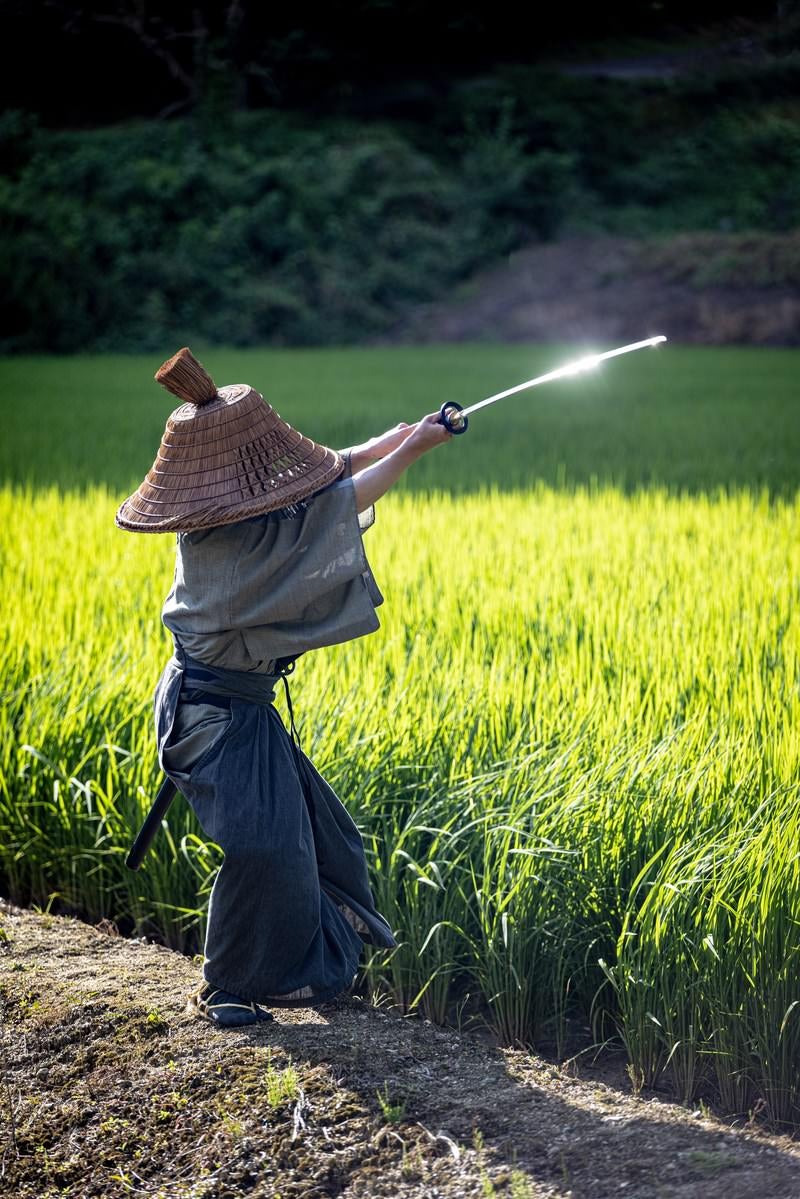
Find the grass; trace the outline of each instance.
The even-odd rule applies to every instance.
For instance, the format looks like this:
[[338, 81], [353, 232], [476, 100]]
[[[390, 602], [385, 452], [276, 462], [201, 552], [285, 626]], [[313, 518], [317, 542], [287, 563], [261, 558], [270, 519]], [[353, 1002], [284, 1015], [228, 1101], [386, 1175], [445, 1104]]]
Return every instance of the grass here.
[[[687, 1102], [713, 1094], [728, 1111], [744, 1113], [758, 1106], [787, 1127], [800, 1123], [800, 814], [800, 540], [800, 498], [788, 472], [773, 488], [762, 477], [798, 436], [784, 353], [734, 356], [679, 351], [675, 369], [699, 376], [703, 363], [715, 364], [720, 385], [703, 399], [717, 423], [698, 419], [683, 456], [696, 473], [694, 487], [677, 490], [673, 480], [629, 491], [604, 484], [549, 486], [474, 488], [476, 477], [460, 476], [453, 494], [410, 487], [381, 501], [366, 549], [385, 595], [380, 633], [301, 661], [295, 686], [304, 746], [340, 794], [362, 830], [376, 903], [398, 935], [399, 949], [367, 957], [364, 980], [375, 991], [434, 1020], [450, 1019], [465, 989], [482, 996], [488, 1020], [505, 1044], [565, 1043], [570, 1018], [589, 1024], [598, 1043], [614, 1035], [626, 1045], [632, 1077], [647, 1086], [666, 1077]], [[126, 871], [123, 857], [158, 784], [150, 709], [153, 684], [170, 649], [156, 615], [172, 578], [171, 538], [138, 538], [114, 529], [113, 512], [129, 479], [74, 489], [69, 463], [60, 487], [8, 486], [0, 492], [2, 540], [0, 774], [0, 884], [10, 897], [109, 919], [188, 951], [197, 949], [219, 850], [205, 842], [186, 804], [177, 802], [141, 873]], [[473, 432], [441, 452], [443, 480], [466, 448], [491, 471], [522, 477], [541, 412], [534, 403], [525, 439], [498, 424], [495, 442]], [[32, 474], [57, 472], [61, 416], [39, 415], [40, 458], [28, 457]], [[731, 448], [721, 440], [726, 427], [735, 444], [748, 447], [753, 486], [718, 488]], [[388, 396], [370, 423], [329, 440], [347, 443], [407, 414]], [[664, 428], [680, 428], [686, 396], [661, 399]], [[110, 475], [123, 450], [114, 430], [98, 466]], [[376, 353], [347, 359], [375, 371], [371, 395], [383, 395]], [[776, 386], [747, 404], [746, 382], [757, 374]], [[666, 351], [638, 366], [656, 375], [674, 367]], [[398, 388], [398, 352], [386, 358], [386, 389]], [[310, 388], [311, 355], [288, 355]], [[365, 375], [350, 382], [366, 424]], [[563, 436], [576, 416], [566, 395], [560, 410]], [[96, 443], [89, 413], [81, 429], [88, 445]], [[630, 478], [642, 469], [629, 444]], [[724, 422], [725, 395], [737, 415]]]
[[388, 1080], [384, 1082], [383, 1091], [377, 1090], [376, 1095], [383, 1118], [388, 1123], [401, 1123], [405, 1116], [406, 1106], [404, 1101], [394, 1101], [389, 1094]]
[[[472, 491], [494, 487], [511, 491], [541, 481], [556, 486], [610, 484], [630, 492], [641, 486], [662, 485], [671, 491], [705, 492], [744, 486], [790, 497], [796, 489], [800, 440], [794, 350], [685, 348], [670, 345], [605, 363], [599, 372], [523, 393], [476, 414], [470, 432], [442, 453], [417, 463], [406, 484], [414, 490]], [[400, 420], [413, 420], [451, 398], [469, 404], [578, 357], [587, 347], [456, 345], [430, 348], [266, 351], [196, 351], [219, 383], [248, 382], [259, 389], [287, 420], [319, 440], [338, 447], [355, 443]], [[0, 445], [0, 477], [12, 483], [80, 489], [97, 482], [122, 493], [136, 486], [152, 463], [173, 399], [151, 380], [164, 355], [0, 359], [0, 404], [5, 430]], [[643, 318], [642, 337], [658, 333]]]

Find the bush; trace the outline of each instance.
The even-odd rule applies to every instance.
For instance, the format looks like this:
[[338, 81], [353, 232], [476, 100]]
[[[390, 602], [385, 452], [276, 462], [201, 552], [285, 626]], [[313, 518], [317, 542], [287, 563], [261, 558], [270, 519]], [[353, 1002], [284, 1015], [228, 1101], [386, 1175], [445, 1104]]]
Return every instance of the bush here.
[[638, 165], [619, 173], [620, 188], [629, 206], [638, 206], [652, 212], [651, 227], [714, 228], [729, 231], [751, 230], [786, 231], [800, 224], [800, 129], [796, 122], [771, 112], [752, 119], [733, 113], [723, 113], [715, 120], [665, 146], [651, 149]]
[[0, 267], [7, 282], [0, 299], [0, 350], [148, 349], [191, 338], [242, 345], [352, 343], [382, 334], [417, 304], [432, 300], [527, 242], [569, 229], [645, 235], [688, 231], [781, 232], [800, 226], [800, 129], [791, 84], [800, 78], [796, 53], [758, 67], [643, 80], [595, 78], [517, 66], [500, 67], [491, 77], [455, 82], [426, 121], [400, 126], [270, 112], [220, 114], [79, 132], [48, 132], [21, 111], [0, 115]]
[[192, 336], [239, 345], [350, 342], [387, 329], [409, 305], [432, 298], [467, 272], [534, 236], [549, 236], [557, 227], [572, 167], [566, 155], [527, 156], [505, 127], [466, 146], [457, 164], [444, 167], [390, 130], [339, 127], [322, 133], [262, 114], [237, 119], [235, 137], [213, 142], [188, 121], [85, 133], [41, 133], [26, 159], [16, 150], [17, 171], [0, 186], [0, 252], [8, 285], [1, 303], [4, 350], [147, 348]]

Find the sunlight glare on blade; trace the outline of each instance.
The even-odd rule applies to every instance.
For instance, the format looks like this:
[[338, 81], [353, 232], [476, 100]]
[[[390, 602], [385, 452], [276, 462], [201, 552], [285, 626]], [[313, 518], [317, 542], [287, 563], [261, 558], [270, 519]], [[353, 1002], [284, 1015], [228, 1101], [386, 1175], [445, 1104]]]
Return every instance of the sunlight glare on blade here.
[[463, 410], [461, 415], [466, 417], [478, 410], [506, 397], [541, 384], [580, 373], [585, 370], [593, 369], [605, 360], [648, 347], [657, 345], [667, 340], [666, 335], [657, 335], [652, 337], [595, 355], [590, 355], [563, 366], [489, 397]]

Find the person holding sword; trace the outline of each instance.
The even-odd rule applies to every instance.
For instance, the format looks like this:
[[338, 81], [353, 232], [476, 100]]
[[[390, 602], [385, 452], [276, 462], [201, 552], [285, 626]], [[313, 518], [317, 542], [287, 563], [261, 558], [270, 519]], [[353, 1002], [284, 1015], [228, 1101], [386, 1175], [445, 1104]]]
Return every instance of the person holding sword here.
[[[336, 453], [293, 430], [251, 386], [235, 385], [219, 389], [186, 347], [162, 365], [155, 379], [184, 402], [169, 417], [156, 461], [141, 486], [118, 508], [116, 524], [132, 532], [177, 532], [176, 574], [161, 615], [174, 640], [174, 653], [156, 685], [155, 714], [159, 761], [172, 785], [188, 799], [205, 834], [225, 853], [209, 901], [202, 979], [186, 1003], [189, 1011], [225, 1028], [273, 1019], [269, 1007], [313, 1005], [328, 1001], [352, 986], [364, 943], [392, 949], [397, 944], [387, 923], [373, 905], [361, 835], [342, 803], [302, 750], [295, 730], [287, 679], [300, 655], [373, 632], [379, 627], [375, 609], [384, 601], [366, 559], [361, 535], [374, 522], [374, 505], [418, 458], [453, 437], [437, 411], [412, 424], [402, 423], [362, 445]], [[281, 721], [273, 703], [280, 682], [286, 689], [290, 728]]]

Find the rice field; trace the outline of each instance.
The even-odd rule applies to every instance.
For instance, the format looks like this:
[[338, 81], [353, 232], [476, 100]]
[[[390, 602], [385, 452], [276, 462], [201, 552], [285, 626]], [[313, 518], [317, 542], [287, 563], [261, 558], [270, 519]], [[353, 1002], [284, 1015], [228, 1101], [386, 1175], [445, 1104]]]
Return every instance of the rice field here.
[[[376, 903], [397, 933], [399, 949], [364, 957], [365, 988], [438, 1022], [483, 1013], [504, 1044], [552, 1045], [563, 1054], [584, 1027], [595, 1044], [622, 1042], [635, 1086], [668, 1081], [683, 1101], [708, 1100], [730, 1114], [760, 1111], [785, 1128], [800, 1125], [800, 497], [796, 484], [800, 423], [791, 352], [677, 350], [636, 356], [589, 384], [594, 409], [577, 384], [493, 420], [419, 463], [407, 486], [381, 500], [365, 545], [386, 601], [380, 633], [300, 660], [292, 689], [303, 745], [346, 803], [364, 835]], [[0, 718], [0, 892], [17, 901], [114, 919], [125, 930], [195, 952], [220, 851], [204, 841], [187, 805], [178, 800], [140, 873], [127, 872], [123, 858], [159, 783], [150, 710], [153, 685], [171, 648], [157, 617], [172, 577], [172, 538], [132, 536], [113, 528], [113, 510], [151, 462], [169, 404], [148, 381], [155, 366], [142, 358], [2, 362], [5, 485], [0, 491], [2, 714]], [[266, 394], [265, 376], [293, 381], [281, 414], [319, 438], [341, 446], [456, 397], [468, 402], [560, 362], [559, 350], [470, 346], [436, 350], [246, 355], [244, 370]], [[201, 355], [222, 382], [246, 375], [221, 353]]]

